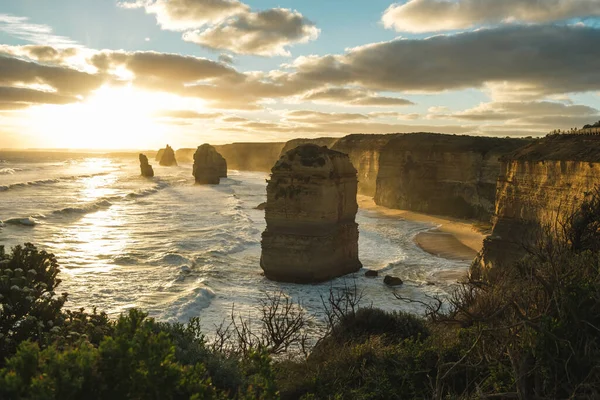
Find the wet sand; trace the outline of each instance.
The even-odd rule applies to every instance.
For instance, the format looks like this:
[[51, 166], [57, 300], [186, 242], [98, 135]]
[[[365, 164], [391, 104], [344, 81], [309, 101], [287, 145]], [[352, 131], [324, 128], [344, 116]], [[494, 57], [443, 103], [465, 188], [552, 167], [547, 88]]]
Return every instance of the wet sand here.
[[434, 216], [410, 211], [390, 209], [376, 205], [371, 197], [360, 195], [357, 198], [359, 206], [362, 209], [375, 211], [387, 217], [400, 218], [413, 221], [431, 223], [437, 226], [430, 231], [418, 233], [415, 238], [415, 242], [425, 251], [440, 257], [455, 260], [471, 261], [481, 249], [483, 245], [484, 234], [474, 228], [473, 224], [468, 221], [460, 220], [447, 217]]

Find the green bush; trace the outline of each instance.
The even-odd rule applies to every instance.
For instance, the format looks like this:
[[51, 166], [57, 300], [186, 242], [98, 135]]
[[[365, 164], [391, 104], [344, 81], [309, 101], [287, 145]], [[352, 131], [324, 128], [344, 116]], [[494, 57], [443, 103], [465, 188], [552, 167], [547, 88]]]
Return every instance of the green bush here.
[[[0, 372], [0, 398], [7, 399], [178, 399], [223, 399], [228, 398], [251, 399], [276, 399], [277, 395], [270, 359], [262, 353], [254, 352], [245, 360], [242, 367], [243, 379], [235, 388], [219, 388], [212, 383], [211, 374], [201, 361], [187, 364], [178, 362], [176, 355], [176, 347], [172, 339], [171, 328], [164, 330], [165, 324], [160, 324], [134, 308], [126, 315], [120, 316], [111, 335], [106, 337], [96, 346], [85, 340], [62, 349], [53, 344], [42, 350], [38, 344], [27, 341], [21, 343], [15, 355], [8, 359], [5, 366]], [[185, 357], [190, 355], [183, 351]]]
[[57, 261], [54, 255], [46, 252], [37, 250], [32, 244], [27, 243], [23, 246], [15, 246], [10, 254], [5, 253], [4, 246], [0, 246], [0, 367], [5, 356], [13, 354], [20, 343], [26, 340], [38, 341], [44, 343], [49, 342], [49, 336], [56, 327], [62, 325], [64, 317], [61, 310], [67, 298], [66, 294], [58, 294], [54, 291], [61, 281], [57, 277], [59, 270]]

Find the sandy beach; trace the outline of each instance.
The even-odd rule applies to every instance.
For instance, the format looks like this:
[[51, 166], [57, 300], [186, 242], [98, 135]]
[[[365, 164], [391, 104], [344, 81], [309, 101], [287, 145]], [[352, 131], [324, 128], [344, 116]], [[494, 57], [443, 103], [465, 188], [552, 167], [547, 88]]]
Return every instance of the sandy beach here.
[[385, 216], [393, 218], [401, 218], [414, 221], [431, 223], [438, 226], [430, 231], [420, 233], [415, 237], [415, 241], [423, 250], [435, 255], [448, 259], [469, 261], [473, 259], [481, 249], [483, 245], [484, 234], [474, 228], [473, 224], [467, 221], [418, 213], [410, 211], [390, 209], [376, 205], [373, 199], [369, 196], [359, 195], [357, 199], [360, 208], [375, 211]]

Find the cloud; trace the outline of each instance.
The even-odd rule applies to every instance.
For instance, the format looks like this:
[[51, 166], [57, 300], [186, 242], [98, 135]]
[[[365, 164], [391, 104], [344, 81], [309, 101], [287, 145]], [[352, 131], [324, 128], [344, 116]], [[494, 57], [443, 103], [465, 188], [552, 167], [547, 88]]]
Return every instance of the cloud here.
[[90, 63], [102, 73], [116, 75], [124, 75], [122, 79], [132, 83], [139, 87], [151, 90], [165, 92], [182, 95], [186, 95], [188, 86], [199, 82], [208, 83], [218, 78], [226, 77], [233, 81], [244, 78], [232, 68], [224, 64], [203, 58], [173, 54], [148, 51], [143, 52], [103, 51], [95, 54], [89, 59]]
[[249, 120], [246, 118], [235, 116], [230, 116], [232, 117], [228, 117], [221, 119], [225, 122], [235, 123], [246, 122]]
[[405, 99], [393, 97], [384, 97], [380, 96], [375, 93], [359, 89], [338, 87], [313, 90], [303, 95], [301, 100], [305, 100], [329, 103], [344, 103], [348, 105], [365, 106], [399, 106], [414, 105], [414, 103]]
[[309, 21], [299, 12], [281, 8], [276, 8], [255, 13], [245, 13], [204, 30], [198, 30], [186, 32], [182, 35], [184, 40], [212, 49], [226, 49], [238, 54], [249, 54], [265, 56], [291, 56], [287, 47], [299, 43], [305, 43], [311, 40], [315, 40], [319, 35], [320, 31], [313, 23]]
[[290, 56], [289, 46], [314, 40], [319, 36], [320, 30], [310, 21], [297, 11], [283, 8], [274, 8], [252, 13], [249, 6], [237, 0], [139, 0], [134, 2], [119, 2], [120, 7], [131, 9], [136, 8], [144, 8], [147, 13], [156, 15], [157, 22], [163, 29], [183, 32], [182, 39], [189, 42], [195, 43], [207, 48], [227, 50], [239, 54], [247, 54], [265, 56]]
[[120, 7], [129, 9], [138, 8], [144, 8], [147, 13], [155, 15], [158, 23], [162, 28], [167, 30], [182, 31], [199, 28], [208, 24], [212, 24], [217, 23], [225, 19], [249, 10], [249, 6], [236, 0], [173, 0], [139, 1], [132, 2], [122, 2], [118, 3]]
[[421, 115], [417, 113], [406, 114], [397, 112], [390, 111], [388, 112], [372, 112], [368, 113], [369, 117], [374, 118], [394, 118], [400, 120], [416, 120], [422, 117], [421, 116]]
[[307, 122], [310, 123], [331, 122], [340, 121], [361, 120], [365, 120], [369, 118], [367, 115], [356, 113], [329, 113], [306, 110], [298, 110], [294, 111], [286, 112], [285, 116], [287, 120]]
[[27, 105], [30, 104], [66, 104], [79, 101], [76, 97], [60, 95], [55, 93], [32, 89], [19, 87], [0, 87], [0, 102], [7, 103], [15, 103]]
[[0, 86], [44, 85], [50, 87], [59, 95], [74, 96], [81, 95], [83, 96], [100, 87], [105, 82], [105, 77], [100, 74], [96, 75], [90, 74], [66, 67], [45, 65], [10, 57], [0, 56]]
[[54, 34], [52, 28], [46, 25], [31, 23], [27, 17], [21, 17], [8, 14], [0, 14], [0, 31], [11, 36], [31, 43], [40, 44], [57, 47], [75, 47], [79, 46], [76, 42], [67, 37]]
[[560, 93], [593, 91], [600, 89], [600, 70], [597, 65], [600, 54], [600, 29], [565, 26], [510, 26], [496, 29], [488, 29], [448, 36], [437, 36], [424, 40], [397, 40], [371, 44], [351, 49], [345, 55], [330, 55], [319, 57], [300, 57], [291, 64], [290, 80], [339, 85], [358, 85], [366, 90], [432, 92], [468, 88], [480, 88], [491, 82], [507, 82], [525, 84], [534, 89], [537, 96]]
[[600, 16], [600, 0], [460, 0], [456, 1], [440, 0], [409, 0], [408, 2], [392, 4], [383, 14], [382, 21], [386, 28], [392, 28], [400, 32], [410, 32], [417, 33], [467, 29], [478, 26], [516, 22], [527, 23], [545, 23], [570, 19], [580, 17], [587, 17]]
[[234, 57], [228, 54], [220, 54], [218, 58], [218, 61], [222, 63], [229, 64], [233, 64], [234, 62]]
[[589, 106], [581, 105], [575, 105], [546, 101], [538, 102], [499, 102], [483, 103], [473, 108], [450, 115], [454, 118], [473, 121], [500, 120], [511, 120], [525, 117], [554, 116], [590, 116], [598, 114], [598, 110]]
[[196, 111], [190, 110], [164, 110], [155, 113], [155, 117], [178, 119], [215, 119], [223, 115], [221, 113], [200, 113]]

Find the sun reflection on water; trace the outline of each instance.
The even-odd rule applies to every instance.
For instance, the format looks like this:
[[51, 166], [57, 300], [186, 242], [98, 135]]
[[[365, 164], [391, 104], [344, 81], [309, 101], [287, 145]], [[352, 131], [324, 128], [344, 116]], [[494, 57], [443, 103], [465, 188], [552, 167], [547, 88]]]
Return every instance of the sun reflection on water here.
[[85, 215], [69, 230], [64, 232], [64, 237], [60, 246], [66, 260], [70, 260], [63, 271], [73, 276], [80, 274], [93, 272], [102, 273], [110, 271], [117, 266], [106, 262], [112, 258], [121, 254], [129, 241], [130, 237], [129, 231], [123, 228], [122, 206], [114, 206], [108, 209]]

